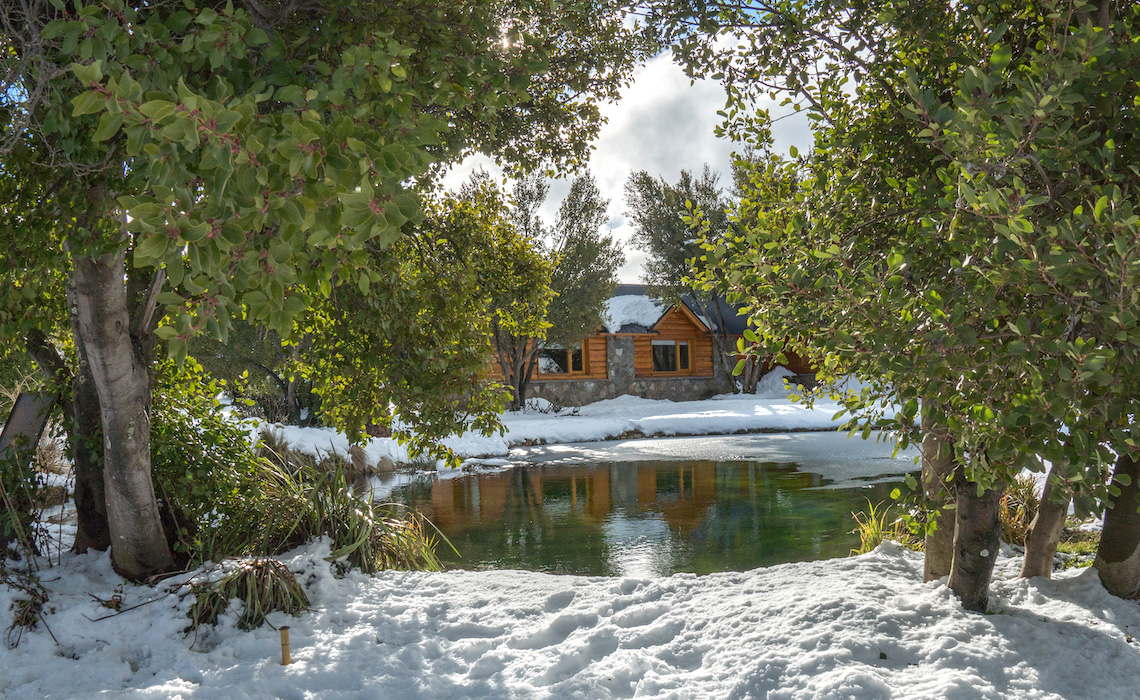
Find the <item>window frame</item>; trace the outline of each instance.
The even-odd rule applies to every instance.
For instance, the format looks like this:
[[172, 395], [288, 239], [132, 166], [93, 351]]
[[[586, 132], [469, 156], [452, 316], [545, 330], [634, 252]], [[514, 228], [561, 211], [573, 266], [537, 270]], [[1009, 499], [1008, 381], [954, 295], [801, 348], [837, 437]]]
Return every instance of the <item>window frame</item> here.
[[[579, 377], [588, 375], [587, 346], [587, 340], [583, 338], [583, 341], [571, 347], [563, 347], [545, 346], [541, 348], [536, 356], [536, 377], [547, 378], [558, 378]], [[545, 353], [558, 351], [565, 353], [567, 371], [563, 372], [544, 372], [540, 365]]]
[[[692, 340], [666, 339], [651, 339], [651, 369], [654, 374], [677, 375], [689, 375], [693, 373], [692, 354]], [[673, 369], [660, 369], [658, 361], [658, 348], [671, 348], [671, 362], [663, 362], [664, 365], [671, 365]]]

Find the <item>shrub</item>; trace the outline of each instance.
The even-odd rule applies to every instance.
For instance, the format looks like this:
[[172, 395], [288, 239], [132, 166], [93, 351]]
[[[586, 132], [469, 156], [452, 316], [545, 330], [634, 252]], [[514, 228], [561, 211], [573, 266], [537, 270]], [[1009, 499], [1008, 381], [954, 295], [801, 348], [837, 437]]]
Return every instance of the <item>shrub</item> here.
[[30, 450], [17, 450], [17, 454], [0, 457], [0, 563], [7, 558], [22, 558], [30, 560], [41, 552], [40, 546], [47, 534], [42, 522], [43, 500], [38, 496], [45, 483], [44, 475], [33, 468], [28, 457]]
[[368, 494], [354, 493], [343, 459], [317, 461], [286, 449], [280, 441], [262, 457], [249, 444], [246, 430], [225, 416], [214, 399], [221, 386], [205, 380], [200, 367], [188, 359], [181, 370], [166, 362], [160, 368], [164, 389], [154, 407], [152, 447], [156, 488], [176, 535], [175, 545], [191, 564], [237, 556], [274, 556], [324, 535], [332, 540], [332, 556], [368, 573], [387, 568], [439, 570], [434, 539], [426, 534], [425, 521], [415, 514], [398, 515], [371, 502]]
[[206, 378], [200, 366], [188, 358], [180, 369], [171, 362], [159, 363], [156, 382], [161, 389], [156, 391], [152, 414], [151, 450], [155, 488], [162, 507], [164, 523], [175, 550], [188, 562], [213, 557], [202, 551], [202, 534], [222, 526], [257, 501], [259, 484], [264, 465], [250, 447], [247, 433], [240, 424], [228, 418], [215, 398], [223, 386]]

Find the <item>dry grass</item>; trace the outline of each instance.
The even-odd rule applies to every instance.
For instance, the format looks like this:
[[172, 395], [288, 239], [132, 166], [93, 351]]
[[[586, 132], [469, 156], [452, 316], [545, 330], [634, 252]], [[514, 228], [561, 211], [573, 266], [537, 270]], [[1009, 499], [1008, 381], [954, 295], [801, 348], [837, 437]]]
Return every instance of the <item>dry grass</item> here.
[[343, 472], [353, 484], [360, 485], [377, 473], [377, 469], [370, 465], [365, 451], [357, 446], [351, 446], [348, 456], [337, 454], [327, 454], [319, 460], [312, 456], [292, 449], [286, 441], [281, 433], [271, 428], [263, 428], [261, 432], [258, 454], [281, 468], [294, 473], [304, 470], [313, 470], [323, 473]]

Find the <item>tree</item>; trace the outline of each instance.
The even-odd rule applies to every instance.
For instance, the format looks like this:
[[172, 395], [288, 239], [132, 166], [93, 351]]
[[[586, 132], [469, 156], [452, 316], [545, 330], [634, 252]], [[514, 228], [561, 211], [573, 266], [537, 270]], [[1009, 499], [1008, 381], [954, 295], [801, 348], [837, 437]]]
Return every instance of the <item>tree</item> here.
[[508, 393], [489, 377], [492, 326], [523, 334], [541, 335], [550, 295], [548, 262], [509, 223], [504, 195], [486, 177], [469, 184], [459, 196], [445, 194], [425, 203], [424, 222], [397, 244], [368, 251], [374, 260], [372, 268], [382, 273], [366, 290], [353, 283], [338, 285], [308, 326], [312, 341], [312, 375], [327, 419], [347, 430], [351, 439], [359, 438], [370, 424], [385, 425], [416, 454], [424, 453], [453, 460], [456, 456], [440, 443], [443, 438], [474, 428], [487, 433], [501, 427], [498, 418], [508, 399]]
[[228, 390], [237, 398], [250, 401], [267, 421], [305, 426], [315, 421], [319, 411], [318, 397], [313, 391], [311, 353], [313, 341], [311, 334], [300, 332], [286, 342], [273, 330], [251, 324], [242, 319], [235, 319], [225, 343], [204, 334], [190, 338], [188, 353], [200, 362], [210, 376], [227, 381]]
[[[644, 170], [632, 174], [624, 187], [634, 233], [632, 242], [648, 254], [643, 280], [648, 285], [651, 296], [672, 303], [679, 303], [686, 293], [702, 306], [703, 315], [714, 320], [713, 336], [716, 347], [714, 362], [717, 373], [733, 385], [732, 374], [736, 349], [728, 337], [725, 315], [714, 288], [691, 284], [690, 278], [694, 273], [693, 263], [701, 256], [700, 242], [690, 225], [690, 216], [698, 211], [709, 238], [729, 236], [732, 228], [728, 213], [731, 203], [718, 183], [719, 176], [706, 165], [698, 179], [684, 169], [675, 185], [662, 178], [655, 179]], [[744, 385], [746, 392], [754, 394], [760, 362], [752, 361]]]
[[[148, 411], [153, 389], [153, 360], [160, 343], [180, 359], [192, 334], [205, 331], [224, 340], [234, 318], [245, 317], [288, 338], [300, 313], [339, 283], [374, 281], [367, 246], [385, 247], [423, 215], [408, 187], [470, 151], [486, 150], [522, 167], [576, 162], [598, 123], [597, 102], [614, 96], [647, 46], [625, 22], [622, 6], [590, 1], [554, 6], [524, 2], [453, 5], [312, 0], [284, 5], [176, 2], [21, 0], [0, 6], [3, 134], [1, 170], [14, 179], [36, 211], [14, 234], [43, 244], [22, 265], [29, 271], [68, 268], [74, 298], [72, 328], [81, 367], [89, 367], [103, 434], [107, 516], [116, 570], [140, 579], [171, 566], [150, 479]], [[573, 63], [588, 51], [589, 63]]]
[[625, 259], [619, 245], [605, 232], [607, 201], [603, 200], [592, 175], [586, 174], [574, 179], [567, 195], [559, 207], [557, 221], [549, 231], [535, 215], [548, 190], [547, 185], [537, 178], [522, 180], [515, 186], [515, 209], [512, 217], [515, 227], [546, 260], [551, 269], [550, 288], [553, 297], [545, 316], [546, 327], [542, 333], [523, 332], [496, 324], [493, 335], [495, 353], [505, 380], [512, 389], [512, 410], [521, 409], [540, 354], [544, 348], [570, 349], [603, 326], [602, 311], [617, 284], [617, 273]]
[[[715, 24], [749, 32], [739, 52], [692, 28], [691, 17], [666, 6], [659, 17], [680, 38], [679, 52], [691, 65], [721, 72], [730, 86], [727, 127], [761, 143], [767, 136], [767, 116], [748, 111], [749, 97], [775, 89], [803, 102], [816, 126], [816, 149], [790, 166], [801, 185], [791, 197], [770, 197], [773, 188], [758, 188], [739, 216], [753, 222], [730, 246], [705, 246], [710, 263], [726, 267], [731, 285], [753, 302], [766, 335], [811, 338], [824, 369], [876, 378], [875, 392], [849, 398], [850, 409], [869, 409], [882, 397], [898, 403], [903, 440], [924, 436], [924, 487], [956, 502], [953, 553], [947, 558], [946, 539], [927, 547], [928, 574], [950, 573], [949, 585], [970, 609], [984, 609], [997, 532], [996, 505], [1004, 483], [1024, 465], [1040, 470], [1042, 456], [1053, 463], [1055, 491], [1109, 497], [1132, 481], [1098, 488], [1109, 446], [1124, 456], [1134, 452], [1129, 415], [1135, 412], [1134, 322], [1116, 311], [1137, 292], [1130, 265], [1137, 239], [1128, 192], [1137, 173], [1120, 164], [1116, 148], [1132, 153], [1135, 110], [1118, 108], [1126, 77], [1135, 69], [1135, 9], [1042, 2], [1025, 5], [926, 4], [910, 6], [770, 3], [716, 6]], [[922, 431], [912, 432], [921, 401]]]
[[663, 178], [654, 179], [646, 170], [631, 174], [625, 185], [625, 196], [633, 231], [632, 242], [647, 254], [643, 279], [655, 298], [675, 302], [692, 290], [685, 280], [692, 272], [691, 261], [700, 256], [699, 241], [685, 218], [693, 207], [700, 210], [711, 234], [722, 233], [729, 228], [728, 211], [730, 204], [718, 183], [719, 177], [706, 163], [699, 178], [695, 178], [688, 170], [682, 170], [676, 184], [671, 184]]

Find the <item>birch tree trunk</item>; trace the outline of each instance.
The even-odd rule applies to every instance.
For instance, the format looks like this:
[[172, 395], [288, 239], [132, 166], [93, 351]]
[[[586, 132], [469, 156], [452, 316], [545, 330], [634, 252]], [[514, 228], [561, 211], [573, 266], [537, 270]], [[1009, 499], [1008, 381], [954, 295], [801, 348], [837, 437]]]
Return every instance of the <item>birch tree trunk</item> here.
[[103, 439], [105, 497], [114, 568], [123, 576], [137, 580], [170, 569], [174, 563], [163, 530], [151, 478], [149, 414], [153, 381], [147, 365], [138, 355], [130, 333], [131, 325], [125, 281], [124, 252], [93, 258], [73, 257], [78, 338], [89, 363], [101, 411]]

